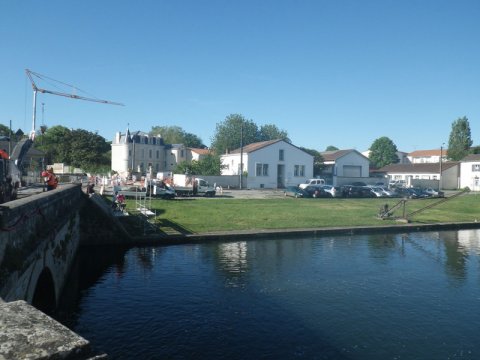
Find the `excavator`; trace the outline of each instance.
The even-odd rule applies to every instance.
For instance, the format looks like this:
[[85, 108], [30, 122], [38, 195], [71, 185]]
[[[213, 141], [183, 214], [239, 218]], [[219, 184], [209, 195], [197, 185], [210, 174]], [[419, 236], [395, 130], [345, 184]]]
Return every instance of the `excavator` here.
[[37, 86], [34, 77], [41, 79], [47, 79], [67, 86], [78, 91], [79, 89], [73, 86], [45, 76], [27, 69], [25, 71], [32, 85], [33, 91], [33, 111], [32, 130], [29, 137], [19, 141], [13, 149], [10, 155], [0, 149], [0, 204], [17, 199], [18, 190], [22, 184], [21, 179], [23, 168], [23, 161], [28, 151], [34, 143], [36, 124], [36, 108], [37, 92], [44, 93], [76, 99], [96, 102], [105, 104], [118, 105], [122, 106], [125, 104], [100, 99], [87, 97], [56, 91], [48, 90]]

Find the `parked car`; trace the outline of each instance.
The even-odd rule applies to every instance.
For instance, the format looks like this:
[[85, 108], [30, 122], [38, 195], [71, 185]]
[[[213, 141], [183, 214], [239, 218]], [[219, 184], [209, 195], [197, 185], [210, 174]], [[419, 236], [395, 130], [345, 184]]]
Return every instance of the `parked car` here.
[[323, 186], [322, 187], [323, 191], [326, 193], [327, 197], [336, 197], [341, 196], [341, 191], [340, 187], [336, 187], [331, 185], [325, 185]]
[[307, 192], [310, 196], [311, 197], [316, 198], [327, 197], [327, 193], [323, 190], [323, 188], [313, 185], [312, 186], [308, 186], [304, 189], [303, 190]]
[[377, 197], [395, 197], [397, 194], [393, 190], [383, 187], [371, 187], [371, 192]]
[[401, 187], [396, 189], [396, 191], [399, 195], [400, 196], [404, 198], [415, 199], [424, 198], [428, 197], [421, 189], [417, 188], [401, 188]]
[[422, 191], [430, 197], [444, 197], [444, 192], [435, 190], [436, 189], [430, 188], [426, 188]]
[[302, 189], [297, 186], [289, 186], [285, 188], [284, 192], [285, 196], [289, 196], [297, 198], [311, 197], [311, 195], [303, 189]]
[[403, 187], [403, 189], [406, 185], [406, 181], [404, 180], [391, 180], [389, 183], [389, 187], [392, 188], [396, 188]]
[[324, 179], [308, 179], [303, 183], [298, 186], [303, 189], [304, 189], [308, 186], [313, 186], [320, 187], [326, 184]]
[[341, 189], [342, 195], [343, 197], [354, 198], [352, 197], [359, 198], [370, 198], [376, 196], [371, 192], [371, 188], [364, 186], [344, 185]]
[[363, 187], [367, 186], [367, 184], [363, 182], [353, 182], [352, 185], [355, 186]]
[[378, 187], [370, 187], [370, 190], [372, 194], [376, 197], [386, 197], [386, 196], [382, 188]]

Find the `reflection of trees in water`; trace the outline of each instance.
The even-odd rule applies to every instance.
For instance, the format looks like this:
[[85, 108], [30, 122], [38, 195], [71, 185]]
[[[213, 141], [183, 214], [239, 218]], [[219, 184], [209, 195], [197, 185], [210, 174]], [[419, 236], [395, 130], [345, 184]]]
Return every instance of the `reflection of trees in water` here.
[[[404, 245], [403, 235], [396, 234], [390, 233], [384, 234], [376, 234], [367, 236], [367, 241], [371, 258], [379, 260], [387, 260], [391, 256], [398, 253], [402, 256], [405, 256], [405, 252]], [[401, 241], [398, 240], [400, 237]]]
[[459, 242], [458, 235], [458, 231], [448, 231], [441, 234], [444, 243], [446, 260], [445, 267], [447, 275], [452, 276], [456, 280], [466, 280], [467, 274], [467, 270], [466, 265], [468, 257], [468, 250], [462, 247]]

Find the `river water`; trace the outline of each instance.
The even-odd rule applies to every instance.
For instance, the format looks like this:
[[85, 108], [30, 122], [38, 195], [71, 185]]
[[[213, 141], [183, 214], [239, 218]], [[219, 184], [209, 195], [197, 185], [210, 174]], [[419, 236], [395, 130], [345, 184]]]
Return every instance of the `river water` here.
[[62, 322], [90, 341], [96, 350], [106, 352], [114, 359], [416, 359], [480, 359], [480, 230], [418, 233], [240, 241], [157, 247], [139, 247], [126, 250], [109, 248], [86, 248], [81, 251], [62, 301], [58, 317]]

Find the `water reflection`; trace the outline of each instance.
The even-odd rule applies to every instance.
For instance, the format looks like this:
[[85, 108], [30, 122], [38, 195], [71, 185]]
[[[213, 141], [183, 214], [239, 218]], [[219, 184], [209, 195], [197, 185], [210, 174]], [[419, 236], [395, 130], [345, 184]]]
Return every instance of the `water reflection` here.
[[[308, 238], [238, 241], [162, 247], [144, 247], [129, 249], [84, 249], [80, 254], [63, 302], [63, 321], [115, 358], [243, 358], [291, 358], [295, 357], [337, 359], [445, 358], [480, 350], [475, 333], [480, 317], [476, 311], [480, 297], [478, 260], [480, 253], [480, 230]], [[108, 331], [114, 325], [115, 332]]]

